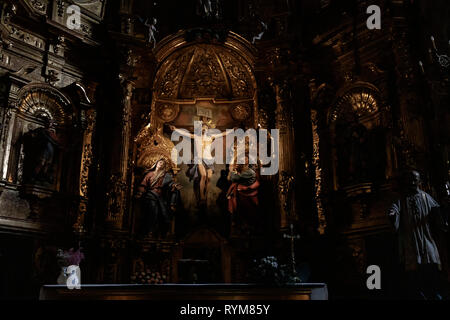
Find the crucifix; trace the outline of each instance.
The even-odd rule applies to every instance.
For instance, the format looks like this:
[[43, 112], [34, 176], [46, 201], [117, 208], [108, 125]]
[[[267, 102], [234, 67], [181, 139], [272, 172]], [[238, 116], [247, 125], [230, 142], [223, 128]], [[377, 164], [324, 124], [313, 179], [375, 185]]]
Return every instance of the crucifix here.
[[295, 240], [296, 240], [300, 239], [300, 235], [294, 235], [294, 228], [293, 224], [290, 224], [290, 230], [291, 230], [290, 234], [283, 234], [283, 238], [288, 239], [290, 239], [291, 247], [291, 255], [292, 269], [293, 281], [296, 282], [301, 282], [300, 278], [297, 277], [296, 268], [295, 254], [294, 245]]

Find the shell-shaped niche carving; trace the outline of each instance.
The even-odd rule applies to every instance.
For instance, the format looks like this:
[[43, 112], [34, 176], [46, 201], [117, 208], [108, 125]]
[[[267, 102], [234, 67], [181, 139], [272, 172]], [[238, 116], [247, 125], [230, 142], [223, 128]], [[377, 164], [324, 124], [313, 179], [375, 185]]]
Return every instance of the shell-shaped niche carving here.
[[70, 101], [56, 89], [51, 86], [44, 84], [35, 84], [26, 86], [19, 91], [19, 96], [17, 108], [21, 114], [35, 118], [45, 119], [56, 123], [61, 126], [66, 124], [71, 118], [71, 114], [67, 109], [70, 104]]
[[330, 117], [330, 121], [332, 122], [351, 116], [359, 118], [367, 116], [373, 115], [379, 111], [380, 107], [379, 104], [378, 91], [379, 90], [361, 86], [356, 86], [345, 92], [337, 101], [334, 108], [331, 110]]
[[251, 99], [254, 94], [254, 90], [253, 85], [254, 81], [251, 68], [247, 62], [240, 56], [228, 48], [223, 46], [210, 44], [195, 44], [181, 49], [172, 53], [162, 65], [157, 76], [155, 89], [157, 98], [164, 99], [191, 99], [203, 97], [209, 97], [217, 99]]

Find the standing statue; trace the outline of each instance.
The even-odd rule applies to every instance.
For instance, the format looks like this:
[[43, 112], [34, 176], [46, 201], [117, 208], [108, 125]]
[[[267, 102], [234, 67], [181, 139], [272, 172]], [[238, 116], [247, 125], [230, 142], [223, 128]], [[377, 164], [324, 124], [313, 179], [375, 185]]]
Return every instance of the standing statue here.
[[367, 180], [368, 174], [368, 156], [369, 152], [368, 137], [368, 133], [366, 127], [355, 120], [350, 123], [344, 122], [339, 124], [336, 128], [336, 138], [338, 162], [338, 175], [340, 183], [345, 184], [354, 184], [368, 181]]
[[394, 202], [389, 210], [388, 214], [391, 219], [396, 232], [398, 239], [399, 261], [405, 276], [405, 285], [408, 293], [415, 295], [414, 298], [423, 298], [440, 299], [439, 290], [439, 272], [441, 265], [441, 261], [437, 245], [435, 240], [436, 236], [435, 232], [438, 228], [445, 229], [445, 224], [440, 214], [438, 203], [428, 194], [419, 188], [420, 180], [420, 174], [413, 170], [406, 173], [403, 178], [402, 194], [401, 198]]
[[155, 49], [156, 45], [156, 39], [155, 34], [157, 31], [156, 25], [157, 23], [157, 19], [155, 18], [154, 17], [152, 23], [150, 23], [149, 24], [148, 19], [145, 21], [144, 25], [148, 28], [149, 36], [148, 42], [151, 43], [153, 42], [153, 46]]
[[168, 161], [162, 158], [156, 162], [154, 166], [147, 172], [138, 189], [137, 199], [138, 198], [142, 199], [142, 210], [144, 213], [147, 223], [146, 223], [148, 235], [152, 237], [162, 229], [161, 233], [165, 233], [167, 227], [170, 222], [172, 215], [176, 212], [178, 203], [180, 198], [180, 191], [182, 186], [174, 181], [173, 176], [170, 172]]
[[259, 203], [258, 198], [258, 190], [260, 185], [255, 171], [249, 166], [249, 158], [245, 157], [245, 164], [230, 165], [230, 171], [229, 178], [232, 184], [229, 188], [227, 195], [228, 203], [228, 209], [231, 214], [237, 213], [242, 219], [249, 221], [256, 217], [256, 214]]
[[56, 124], [50, 120], [46, 120], [44, 126], [27, 132], [22, 138], [25, 157], [24, 158], [23, 182], [25, 183], [36, 184], [49, 187], [53, 186], [55, 182], [57, 152], [60, 147], [59, 139], [56, 133]]
[[139, 16], [138, 17], [139, 21], [144, 24], [145, 28], [146, 26], [148, 30], [148, 43], [153, 43], [153, 48], [157, 47], [156, 46], [156, 36], [155, 36], [158, 31], [156, 27], [157, 23], [157, 19], [153, 17], [151, 22], [149, 22], [149, 18], [147, 18], [144, 22], [144, 19]]

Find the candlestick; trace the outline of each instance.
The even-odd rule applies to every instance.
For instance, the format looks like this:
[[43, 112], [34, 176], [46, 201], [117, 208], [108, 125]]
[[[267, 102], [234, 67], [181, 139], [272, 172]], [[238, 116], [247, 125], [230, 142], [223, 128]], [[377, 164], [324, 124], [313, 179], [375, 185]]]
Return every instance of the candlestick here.
[[431, 63], [433, 63], [433, 57], [432, 50], [430, 49], [428, 49], [429, 57]]
[[425, 73], [424, 67], [422, 61], [419, 61], [419, 65], [421, 69], [422, 74], [426, 74]]
[[437, 50], [437, 46], [436, 48], [435, 40], [433, 36], [431, 36], [431, 39], [434, 50], [438, 51]]

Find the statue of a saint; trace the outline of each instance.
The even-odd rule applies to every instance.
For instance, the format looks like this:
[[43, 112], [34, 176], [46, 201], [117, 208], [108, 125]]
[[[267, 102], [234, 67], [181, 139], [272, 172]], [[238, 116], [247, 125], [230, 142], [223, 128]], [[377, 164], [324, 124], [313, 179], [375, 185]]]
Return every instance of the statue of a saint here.
[[139, 187], [137, 198], [142, 199], [142, 210], [146, 219], [147, 230], [150, 236], [154, 236], [161, 229], [158, 227], [166, 228], [170, 222], [172, 216], [177, 209], [177, 205], [180, 198], [181, 185], [175, 182], [172, 174], [169, 170], [169, 165], [166, 159], [160, 159], [155, 164], [146, 174]]
[[405, 279], [408, 293], [416, 295], [415, 297], [424, 298], [439, 299], [438, 291], [439, 289], [439, 273], [441, 262], [434, 231], [438, 228], [445, 228], [444, 222], [439, 211], [439, 205], [429, 194], [419, 189], [420, 179], [420, 174], [413, 170], [406, 173], [403, 178], [403, 185], [401, 198], [394, 202], [389, 210], [388, 214], [392, 221], [398, 237], [398, 244], [399, 260], [405, 275]]
[[238, 213], [242, 218], [247, 219], [257, 218], [255, 214], [259, 203], [258, 200], [258, 191], [260, 184], [257, 178], [256, 172], [249, 166], [249, 158], [245, 156], [245, 164], [230, 165], [230, 171], [229, 178], [232, 183], [227, 193], [228, 207], [229, 212], [233, 214]]
[[360, 124], [357, 119], [349, 123], [345, 122], [338, 124], [336, 131], [336, 138], [338, 162], [338, 172], [340, 184], [354, 184], [366, 181], [368, 177], [368, 157], [369, 153], [368, 140], [368, 132], [364, 125]]
[[56, 124], [50, 121], [46, 121], [45, 126], [27, 132], [22, 138], [25, 156], [24, 163], [23, 182], [26, 183], [35, 184], [52, 187], [55, 182], [55, 175], [57, 152], [60, 147], [59, 139], [56, 133]]

